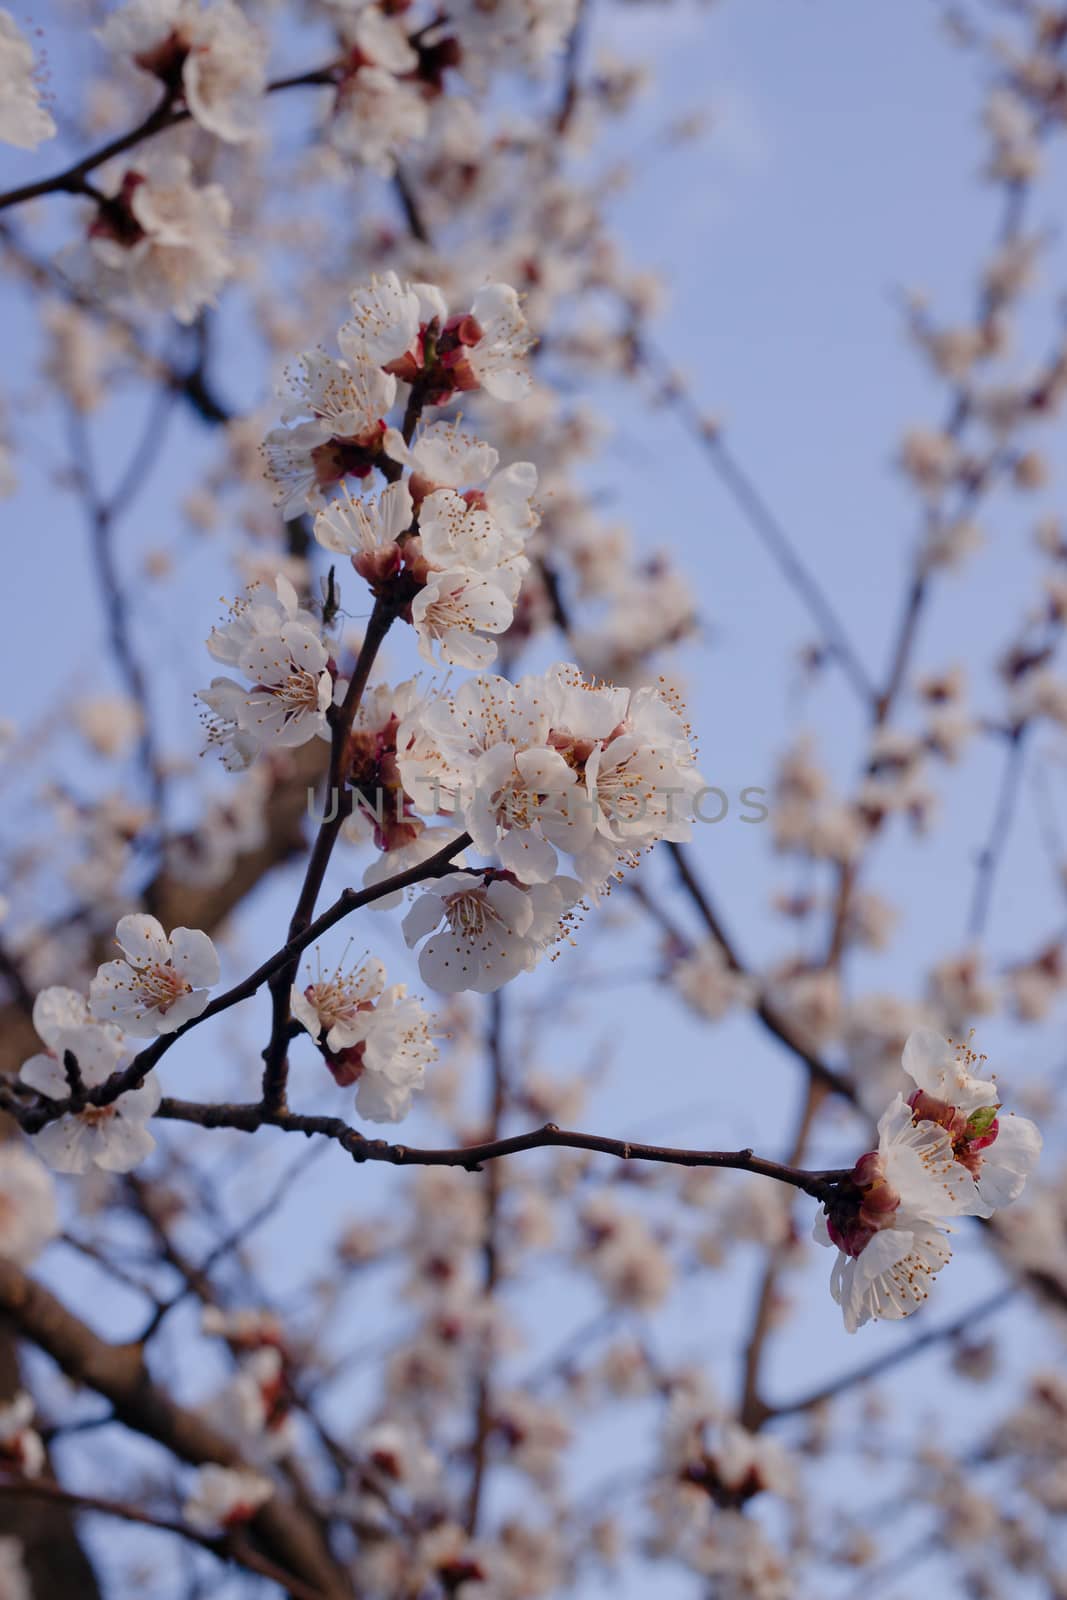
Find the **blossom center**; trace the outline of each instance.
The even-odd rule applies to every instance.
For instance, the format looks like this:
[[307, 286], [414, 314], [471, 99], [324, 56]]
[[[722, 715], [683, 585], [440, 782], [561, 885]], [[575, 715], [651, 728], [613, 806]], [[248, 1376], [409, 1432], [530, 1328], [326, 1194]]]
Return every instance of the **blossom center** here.
[[455, 934], [472, 942], [484, 935], [493, 924], [501, 925], [501, 919], [481, 893], [460, 890], [444, 899], [445, 913], [449, 928]]
[[142, 998], [148, 1006], [164, 1015], [179, 998], [190, 992], [192, 987], [171, 963], [159, 964], [137, 969], [138, 984]]

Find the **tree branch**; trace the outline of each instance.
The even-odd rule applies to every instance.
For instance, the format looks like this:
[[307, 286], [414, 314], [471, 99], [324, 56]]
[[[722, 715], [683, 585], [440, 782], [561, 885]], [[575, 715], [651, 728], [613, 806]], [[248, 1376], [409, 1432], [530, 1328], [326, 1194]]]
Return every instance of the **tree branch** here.
[[260, 1103], [202, 1103], [163, 1098], [158, 1116], [207, 1128], [228, 1128], [251, 1133], [265, 1126], [312, 1136], [320, 1135], [336, 1142], [358, 1163], [373, 1161], [399, 1166], [449, 1166], [477, 1172], [486, 1163], [524, 1151], [542, 1148], [565, 1148], [603, 1153], [624, 1161], [639, 1161], [684, 1166], [734, 1169], [772, 1178], [806, 1193], [820, 1201], [852, 1177], [852, 1168], [806, 1171], [756, 1156], [750, 1148], [737, 1151], [705, 1151], [654, 1145], [563, 1129], [550, 1122], [526, 1133], [453, 1148], [420, 1148], [368, 1138], [341, 1118], [268, 1110]]

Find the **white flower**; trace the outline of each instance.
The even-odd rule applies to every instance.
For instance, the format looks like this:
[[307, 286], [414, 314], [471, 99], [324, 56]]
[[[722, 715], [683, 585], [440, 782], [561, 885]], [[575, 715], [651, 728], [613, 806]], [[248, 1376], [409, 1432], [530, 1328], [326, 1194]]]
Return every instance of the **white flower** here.
[[139, 735], [143, 726], [143, 719], [139, 707], [129, 697], [118, 695], [103, 695], [77, 702], [73, 709], [79, 731], [96, 753], [111, 758], [122, 753]]
[[338, 343], [346, 356], [360, 356], [383, 367], [405, 355], [412, 347], [418, 337], [423, 316], [423, 306], [415, 287], [409, 283], [402, 283], [395, 272], [389, 271], [381, 276], [372, 276], [368, 284], [359, 287], [351, 293], [352, 317], [342, 325], [338, 333]]
[[375, 1474], [388, 1483], [399, 1485], [411, 1496], [418, 1498], [434, 1488], [439, 1480], [441, 1468], [438, 1458], [426, 1446], [418, 1429], [409, 1421], [396, 1422], [384, 1419], [369, 1426], [359, 1438], [357, 1448], [359, 1457]]
[[179, 927], [168, 938], [156, 917], [135, 913], [119, 919], [115, 937], [126, 958], [101, 965], [90, 986], [90, 1007], [97, 1020], [117, 1023], [129, 1033], [144, 1036], [174, 1032], [186, 1022], [200, 1015], [208, 1003], [208, 990], [218, 982], [221, 967], [212, 940], [204, 931]]
[[[106, 1171], [129, 1171], [152, 1152], [156, 1142], [144, 1124], [157, 1110], [161, 1094], [157, 1077], [150, 1073], [139, 1089], [128, 1091], [106, 1107], [86, 1106], [80, 1113], [68, 1113], [46, 1124], [33, 1138], [34, 1147], [50, 1168], [82, 1176], [94, 1165]], [[47, 1098], [63, 1102], [71, 1093], [64, 1059], [68, 1052], [76, 1059], [82, 1084], [88, 1089], [99, 1087], [125, 1064], [126, 1051], [118, 1028], [92, 1020], [85, 998], [70, 990], [51, 986], [38, 995], [33, 1008], [33, 1024], [48, 1050], [30, 1058], [20, 1069], [20, 1080]]]
[[7, 1259], [24, 1268], [30, 1265], [59, 1230], [54, 1184], [46, 1168], [21, 1145], [9, 1141], [0, 1146], [0, 1258]]
[[26, 1392], [18, 1392], [10, 1403], [0, 1405], [0, 1459], [14, 1465], [18, 1472], [27, 1477], [37, 1477], [41, 1472], [45, 1459], [44, 1443], [32, 1426], [35, 1408], [32, 1398]]
[[225, 1339], [242, 1348], [254, 1348], [261, 1345], [276, 1345], [281, 1337], [281, 1325], [275, 1313], [258, 1308], [245, 1307], [226, 1310], [214, 1305], [206, 1305], [201, 1312], [201, 1327], [203, 1332], [211, 1336]]
[[377, 66], [361, 66], [340, 85], [330, 136], [335, 147], [386, 178], [395, 170], [397, 151], [412, 140], [421, 139], [427, 131], [429, 116], [428, 107], [418, 87], [397, 78], [388, 70]]
[[384, 416], [395, 401], [396, 379], [358, 353], [345, 362], [319, 351], [302, 354], [288, 374], [283, 421], [307, 414], [311, 419], [296, 426], [272, 430], [263, 441], [267, 476], [274, 482], [283, 514], [290, 517], [325, 504], [323, 492], [349, 475], [368, 476], [385, 432]]
[[938, 1100], [968, 1114], [986, 1106], [998, 1104], [998, 1097], [995, 1081], [978, 1079], [970, 1070], [979, 1059], [965, 1046], [956, 1047], [932, 1029], [923, 1027], [913, 1031], [905, 1042], [902, 1059], [903, 1070], [912, 1078], [918, 1088]]
[[709, 939], [678, 961], [671, 969], [670, 980], [689, 1005], [699, 1014], [712, 1021], [720, 1021], [734, 1005], [751, 1005], [755, 996], [755, 986], [752, 979], [731, 969], [719, 941]]
[[356, 1096], [356, 1110], [360, 1116], [375, 1122], [399, 1122], [410, 1110], [413, 1094], [423, 1087], [426, 1066], [436, 1060], [438, 1052], [430, 1033], [430, 1022], [418, 998], [407, 996], [405, 985], [395, 985], [385, 991], [374, 1010], [366, 1039]]
[[228, 235], [233, 210], [224, 189], [216, 183], [197, 187], [190, 180], [192, 167], [186, 157], [154, 155], [138, 161], [138, 167], [128, 169], [116, 194], [95, 216], [86, 245], [73, 260], [73, 271], [88, 278], [93, 292], [113, 302], [138, 301], [149, 309], [171, 311], [183, 324], [192, 322], [205, 305], [215, 304], [219, 290], [234, 271]]
[[437, 420], [418, 429], [411, 446], [407, 445], [399, 431], [390, 427], [385, 434], [384, 447], [390, 457], [411, 468], [413, 475], [423, 480], [431, 488], [457, 488], [477, 486], [485, 482], [497, 468], [499, 454], [491, 445], [461, 430], [457, 422]]
[[7, 9], [0, 9], [0, 141], [24, 149], [33, 149], [56, 134], [56, 122], [42, 104], [35, 74], [33, 51]]
[[410, 1109], [412, 1095], [423, 1087], [425, 1067], [438, 1057], [430, 1031], [432, 1022], [417, 999], [408, 996], [403, 984], [385, 988], [386, 971], [381, 961], [372, 958], [346, 972], [340, 962], [334, 972], [301, 990], [294, 986], [291, 993], [291, 1011], [321, 1047], [334, 1078], [343, 1086], [357, 1082], [356, 1108], [360, 1115], [372, 1121], [392, 1122], [401, 1121]]
[[323, 1037], [328, 1049], [335, 1052], [353, 1045], [365, 1038], [367, 1016], [371, 1007], [385, 989], [386, 975], [384, 964], [376, 958], [370, 958], [359, 967], [345, 971], [340, 962], [332, 974], [319, 975], [318, 980], [301, 991], [295, 984], [291, 992], [291, 1012], [317, 1042]]
[[480, 384], [492, 398], [500, 402], [512, 402], [525, 398], [531, 390], [531, 380], [523, 362], [533, 342], [515, 290], [506, 284], [491, 283], [478, 290], [469, 313], [481, 330], [481, 337], [467, 352], [467, 360]]
[[252, 644], [263, 637], [276, 635], [284, 624], [294, 621], [312, 629], [317, 625], [313, 614], [301, 608], [296, 590], [284, 575], [278, 574], [275, 578], [273, 594], [259, 583], [252, 584], [244, 596], [233, 603], [226, 621], [212, 628], [206, 646], [213, 658], [224, 664], [237, 666]]
[[794, 1488], [795, 1477], [790, 1459], [780, 1442], [763, 1434], [753, 1434], [736, 1422], [726, 1421], [721, 1424], [716, 1445], [710, 1453], [719, 1479], [726, 1488], [736, 1491], [752, 1491], [766, 1490], [785, 1496]]
[[296, 367], [289, 369], [282, 413], [282, 421], [292, 421], [295, 417], [309, 414], [328, 427], [328, 434], [346, 438], [359, 438], [366, 432], [380, 430], [380, 420], [395, 402], [397, 380], [359, 353], [347, 362], [335, 359], [321, 350], [299, 355]]
[[440, 695], [417, 709], [397, 733], [398, 760], [405, 788], [425, 807], [425, 790], [431, 786], [445, 796], [444, 807], [435, 794], [437, 809], [463, 809], [463, 794], [477, 789], [483, 761], [502, 745], [514, 752], [546, 748], [551, 725], [547, 700], [525, 692], [525, 679], [517, 685], [500, 676], [484, 674], [463, 683], [453, 696]]
[[264, 635], [248, 646], [239, 663], [242, 672], [256, 681], [244, 694], [236, 715], [239, 727], [262, 743], [284, 748], [298, 747], [314, 737], [330, 738], [327, 714], [333, 700], [333, 680], [327, 666], [330, 654], [318, 634], [298, 622], [287, 622], [273, 635]]
[[943, 1234], [949, 1217], [983, 1214], [970, 1174], [956, 1160], [948, 1131], [931, 1121], [914, 1122], [910, 1106], [899, 1094], [879, 1121], [879, 1149], [856, 1164], [857, 1195], [829, 1205], [816, 1219], [814, 1238], [824, 1245], [837, 1245], [839, 1254], [831, 1275], [831, 1293], [842, 1307], [846, 1330], [852, 1332], [872, 1319], [900, 1319], [913, 1313], [928, 1296], [930, 1281], [952, 1256]]
[[211, 1535], [249, 1520], [273, 1496], [274, 1490], [270, 1481], [254, 1471], [230, 1469], [210, 1463], [197, 1471], [192, 1492], [183, 1505], [182, 1514], [189, 1526], [201, 1533]]
[[329, 738], [327, 713], [334, 697], [334, 681], [328, 668], [329, 652], [315, 616], [300, 607], [296, 591], [282, 575], [277, 576], [274, 596], [254, 584], [245, 598], [233, 605], [229, 619], [211, 632], [206, 645], [215, 660], [234, 665], [254, 682], [247, 688], [227, 677], [214, 678], [209, 689], [198, 691], [198, 697], [208, 709], [205, 719], [209, 744], [220, 746], [225, 764], [232, 770], [244, 769], [261, 746], [296, 747], [316, 736]]
[[469, 57], [483, 73], [486, 65], [502, 56], [513, 57], [529, 69], [535, 69], [549, 57], [563, 49], [572, 32], [577, 11], [577, 0], [498, 0], [489, 7], [481, 0], [457, 0], [448, 13], [460, 31], [466, 70]]
[[413, 512], [412, 499], [406, 482], [400, 481], [387, 486], [378, 497], [357, 498], [346, 489], [314, 518], [314, 532], [317, 542], [325, 548], [351, 557], [358, 570], [363, 570], [360, 564], [379, 563], [384, 558], [399, 565], [400, 551], [396, 543], [399, 536], [411, 527]]
[[969, 1164], [978, 1194], [990, 1214], [1013, 1203], [1019, 1196], [1038, 1163], [1043, 1143], [1040, 1131], [1031, 1120], [1013, 1113], [997, 1116], [987, 1134], [993, 1134], [993, 1141], [987, 1145], [981, 1139], [976, 1142], [982, 1147], [976, 1150], [972, 1141]]
[[680, 712], [657, 688], [645, 687], [634, 691], [616, 736], [595, 747], [585, 764], [586, 789], [597, 808], [596, 830], [603, 840], [625, 846], [628, 851], [639, 850], [660, 839], [678, 842], [690, 839], [693, 808], [704, 781], [696, 767], [689, 731]]
[[526, 538], [538, 522], [530, 503], [537, 484], [536, 469], [529, 463], [517, 463], [492, 477], [484, 491], [462, 495], [452, 488], [440, 488], [422, 498], [419, 513], [419, 534], [421, 551], [430, 565], [439, 569], [469, 568], [486, 574], [509, 564], [520, 578], [528, 567], [525, 560], [518, 561]]
[[241, 728], [239, 720], [247, 692], [243, 686], [226, 677], [215, 677], [207, 689], [197, 690], [197, 697], [207, 709], [202, 715], [206, 733], [207, 746], [217, 748], [224, 765], [228, 771], [239, 772], [247, 769], [261, 748], [259, 739], [251, 732]]
[[325, 504], [323, 491], [341, 481], [349, 470], [343, 452], [335, 445], [328, 425], [318, 420], [309, 420], [295, 427], [274, 429], [263, 440], [264, 472], [275, 488], [277, 506], [283, 517], [291, 519]]
[[495, 991], [522, 971], [533, 969], [545, 948], [566, 936], [567, 914], [580, 898], [580, 885], [565, 877], [527, 888], [498, 877], [484, 883], [466, 873], [449, 874], [421, 892], [402, 922], [404, 935], [410, 948], [427, 939], [419, 955], [419, 971], [427, 985], [445, 994], [469, 990], [484, 993]]
[[245, 1349], [230, 1379], [211, 1398], [207, 1410], [211, 1420], [235, 1442], [243, 1456], [261, 1462], [278, 1460], [291, 1452], [296, 1441], [292, 1415], [285, 1401], [284, 1355], [275, 1344], [259, 1344]]
[[929, 1118], [945, 1127], [951, 1137], [957, 1163], [973, 1178], [980, 1214], [986, 1216], [1013, 1202], [1021, 1193], [1040, 1156], [1043, 1138], [1034, 1123], [1013, 1113], [1000, 1117], [1000, 1096], [995, 1080], [978, 1078], [972, 1070], [982, 1059], [966, 1044], [955, 1045], [930, 1028], [916, 1029], [905, 1042], [902, 1060], [904, 1069], [918, 1086], [910, 1101], [915, 1118]]
[[604, 1192], [591, 1198], [582, 1211], [581, 1218], [587, 1241], [579, 1258], [589, 1263], [605, 1295], [616, 1305], [646, 1312], [661, 1304], [671, 1288], [673, 1273], [670, 1257], [646, 1220], [635, 1213], [622, 1210], [610, 1194]]
[[402, 15], [386, 15], [376, 4], [362, 6], [350, 27], [344, 29], [346, 36], [367, 61], [398, 75], [414, 72], [418, 65], [418, 55], [409, 42]]
[[[951, 1258], [951, 1252], [942, 1234], [932, 1224], [916, 1221], [905, 1227], [903, 1218], [900, 1226], [877, 1233], [858, 1258], [851, 1258], [840, 1252], [831, 1274], [831, 1294], [842, 1307], [846, 1331], [852, 1333], [871, 1320], [898, 1320], [914, 1313], [928, 1297], [931, 1281]], [[819, 1243], [830, 1243], [818, 1226], [826, 1221], [820, 1211], [815, 1236]]]
[[254, 135], [258, 110], [266, 85], [267, 40], [232, 0], [217, 0], [205, 7], [197, 0], [129, 0], [128, 4], [110, 16], [99, 33], [103, 43], [117, 53], [129, 54], [137, 66], [169, 83], [178, 75], [191, 114], [202, 127], [227, 142], [242, 142]]
[[490, 577], [461, 568], [450, 571], [431, 571], [424, 586], [412, 600], [411, 613], [418, 640], [420, 656], [433, 664], [437, 659], [473, 670], [487, 666], [496, 656], [497, 647], [490, 635], [504, 633], [512, 623], [518, 584], [513, 584], [511, 594], [499, 579], [508, 580], [508, 573]]
[[[364, 887], [372, 888], [423, 862], [460, 836], [460, 830], [446, 827], [430, 828], [426, 827], [411, 842], [393, 849], [384, 850], [375, 861], [368, 866], [363, 875]], [[371, 902], [369, 909], [381, 911], [394, 909], [403, 902], [404, 892], [402, 888]], [[465, 852], [457, 852], [453, 860], [457, 868], [465, 864]]]

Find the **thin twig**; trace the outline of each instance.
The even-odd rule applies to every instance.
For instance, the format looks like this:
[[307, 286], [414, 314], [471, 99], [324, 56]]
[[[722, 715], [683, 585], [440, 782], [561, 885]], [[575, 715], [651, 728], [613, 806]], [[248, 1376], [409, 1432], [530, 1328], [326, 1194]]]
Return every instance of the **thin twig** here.
[[228, 1128], [251, 1133], [265, 1127], [327, 1138], [337, 1143], [359, 1164], [369, 1161], [399, 1166], [448, 1166], [477, 1172], [484, 1164], [524, 1151], [545, 1148], [566, 1148], [607, 1154], [623, 1161], [640, 1161], [681, 1166], [734, 1169], [775, 1179], [821, 1200], [852, 1177], [853, 1168], [806, 1171], [756, 1156], [752, 1150], [712, 1151], [661, 1146], [562, 1129], [552, 1122], [526, 1133], [453, 1148], [418, 1148], [369, 1138], [340, 1118], [265, 1109], [262, 1103], [202, 1103], [163, 1098], [158, 1116], [207, 1128]]
[[[86, 194], [88, 187], [85, 181], [90, 174], [110, 160], [161, 133], [190, 119], [192, 114], [188, 106], [175, 106], [173, 90], [168, 89], [156, 107], [138, 124], [126, 133], [113, 139], [60, 172], [0, 194], [0, 211], [36, 198], [55, 193]], [[333, 64], [295, 76], [274, 80], [265, 87], [266, 94], [298, 87], [328, 85], [335, 82]]]
[[981, 1322], [1001, 1310], [1018, 1296], [1018, 1284], [1010, 1284], [988, 1296], [948, 1323], [929, 1329], [896, 1348], [794, 1400], [766, 1407], [765, 1415], [769, 1421], [801, 1413], [834, 1399], [853, 1388], [876, 1379], [939, 1343], [947, 1342], [967, 1333]]

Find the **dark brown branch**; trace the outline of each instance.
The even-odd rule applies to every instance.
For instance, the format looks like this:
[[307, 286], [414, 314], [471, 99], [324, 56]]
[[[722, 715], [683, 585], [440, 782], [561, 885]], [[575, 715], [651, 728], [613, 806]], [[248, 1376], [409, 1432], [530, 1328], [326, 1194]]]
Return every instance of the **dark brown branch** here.
[[[351, 797], [346, 788], [349, 737], [381, 645], [399, 613], [393, 598], [376, 597], [361, 648], [341, 706], [330, 710], [331, 750], [327, 779], [327, 795], [337, 797], [333, 816], [320, 825], [288, 932], [289, 944], [300, 937], [309, 926], [341, 828], [351, 809]], [[282, 965], [271, 980], [272, 1010], [271, 1035], [263, 1055], [262, 1093], [265, 1104], [272, 1109], [284, 1108], [287, 1083], [287, 1057], [291, 987], [299, 964], [296, 958]], [[411, 386], [402, 426], [403, 439], [410, 445], [428, 395], [422, 380], [416, 379]]]
[[371, 1160], [398, 1166], [449, 1166], [477, 1172], [484, 1164], [524, 1151], [545, 1148], [567, 1148], [602, 1153], [626, 1161], [643, 1161], [680, 1166], [734, 1169], [772, 1178], [821, 1200], [851, 1176], [852, 1168], [805, 1171], [756, 1156], [751, 1149], [735, 1151], [704, 1151], [654, 1145], [563, 1129], [551, 1123], [526, 1133], [455, 1148], [418, 1148], [369, 1138], [340, 1118], [281, 1111], [271, 1113], [260, 1103], [202, 1103], [163, 1098], [158, 1115], [162, 1118], [194, 1124], [206, 1128], [227, 1128], [252, 1133], [265, 1126], [336, 1141], [358, 1164]]
[[[166, 130], [190, 119], [191, 113], [187, 106], [175, 106], [173, 94], [169, 89], [154, 109], [134, 128], [110, 141], [61, 172], [0, 194], [0, 211], [36, 198], [55, 193], [81, 194], [92, 193], [86, 181], [89, 175], [105, 163]], [[266, 86], [266, 94], [297, 87], [327, 85], [334, 81], [332, 66], [273, 81]]]
[[[195, 1027], [248, 998], [325, 933], [349, 914], [393, 892], [452, 872], [454, 858], [472, 843], [469, 835], [464, 833], [425, 861], [365, 890], [346, 889], [327, 910], [246, 978], [209, 1004], [205, 1010], [173, 1033], [161, 1036], [135, 1056], [127, 1067], [86, 1093], [88, 1102], [96, 1106], [109, 1105], [130, 1089], [137, 1088], [168, 1050]], [[32, 1133], [71, 1110], [70, 1100], [48, 1101], [29, 1107], [8, 1103], [3, 1107], [16, 1117], [25, 1131]]]
[[[347, 748], [350, 732], [380, 648], [397, 614], [392, 604], [380, 598], [376, 600], [342, 706], [331, 711], [331, 754], [327, 777], [327, 796], [335, 799], [332, 818], [322, 822], [312, 848], [298, 900], [287, 931], [290, 945], [307, 931], [337, 839], [351, 807], [351, 798], [345, 791]], [[271, 977], [272, 1013], [271, 1036], [264, 1053], [262, 1092], [265, 1104], [274, 1110], [285, 1106], [287, 1075], [288, 1026], [290, 1018], [290, 991], [299, 962], [299, 951]]]

